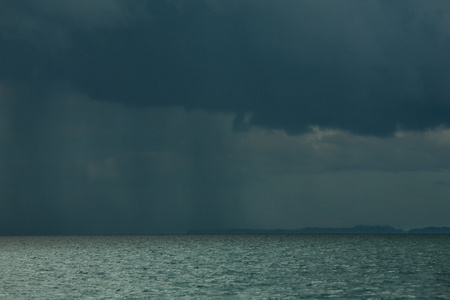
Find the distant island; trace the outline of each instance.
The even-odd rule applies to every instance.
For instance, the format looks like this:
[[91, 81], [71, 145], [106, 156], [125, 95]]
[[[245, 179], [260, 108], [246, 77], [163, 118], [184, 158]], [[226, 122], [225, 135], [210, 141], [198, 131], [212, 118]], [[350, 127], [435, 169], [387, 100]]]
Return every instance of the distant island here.
[[207, 230], [189, 230], [186, 234], [450, 234], [450, 227], [434, 227], [418, 228], [407, 230], [400, 229], [389, 226], [377, 226], [357, 225], [357, 226], [345, 228], [330, 228], [310, 227], [299, 229], [273, 229], [269, 230], [263, 229], [229, 229]]

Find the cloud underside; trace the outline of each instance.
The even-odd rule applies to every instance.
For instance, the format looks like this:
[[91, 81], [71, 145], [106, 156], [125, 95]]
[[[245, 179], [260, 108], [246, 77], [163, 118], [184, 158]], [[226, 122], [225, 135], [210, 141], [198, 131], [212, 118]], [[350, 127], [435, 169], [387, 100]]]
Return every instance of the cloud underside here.
[[199, 110], [186, 111], [182, 108], [135, 108], [91, 99], [71, 93], [54, 95], [44, 103], [15, 107], [13, 92], [2, 86], [2, 98], [12, 100], [0, 102], [0, 166], [1, 226], [3, 234], [60, 233], [134, 233], [183, 232], [188, 229], [244, 227], [251, 228], [295, 228], [307, 226], [351, 226], [355, 224], [390, 224], [404, 228], [433, 225], [446, 226], [450, 176], [449, 169], [450, 131], [444, 128], [421, 133], [398, 131], [390, 138], [366, 137], [342, 131], [312, 127], [309, 133], [292, 136], [280, 130], [253, 128], [236, 133], [232, 129], [235, 115], [210, 113]]
[[280, 129], [292, 134], [307, 132], [312, 126], [346, 130], [360, 135], [390, 136], [398, 129], [422, 131], [450, 124], [450, 79], [449, 5], [443, 1], [393, 3], [388, 1], [344, 1], [336, 2], [298, 1], [244, 1], [239, 4], [197, 1], [138, 1], [133, 4], [121, 1], [71, 4], [70, 10], [64, 3], [53, 6], [52, 0], [18, 6], [11, 2], [3, 14], [19, 16], [5, 18], [0, 24], [2, 39], [0, 78], [37, 89], [53, 89], [57, 86], [67, 85], [96, 99], [121, 103], [131, 106], [180, 106], [189, 109], [236, 113], [235, 129], [239, 130], [254, 125], [265, 128]]

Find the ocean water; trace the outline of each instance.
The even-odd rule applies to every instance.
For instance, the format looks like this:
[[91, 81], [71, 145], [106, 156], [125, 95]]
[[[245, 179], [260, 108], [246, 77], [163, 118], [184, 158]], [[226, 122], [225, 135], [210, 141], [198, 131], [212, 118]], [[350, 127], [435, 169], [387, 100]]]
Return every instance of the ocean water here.
[[325, 298], [358, 299], [404, 299], [408, 298], [437, 299], [450, 299], [450, 235], [151, 235], [147, 236], [70, 236], [0, 237], [0, 299], [99, 299], [106, 298], [147, 299], [170, 299], [174, 298], [197, 299], [320, 299]]

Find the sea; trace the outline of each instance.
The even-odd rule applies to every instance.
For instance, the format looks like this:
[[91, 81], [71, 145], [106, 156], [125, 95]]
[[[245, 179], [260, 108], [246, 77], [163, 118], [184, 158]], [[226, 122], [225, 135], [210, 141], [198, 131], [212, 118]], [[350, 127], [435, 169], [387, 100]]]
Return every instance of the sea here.
[[0, 237], [0, 299], [241, 299], [450, 299], [450, 235], [374, 234], [301, 234], [245, 235], [192, 235], [46, 236]]

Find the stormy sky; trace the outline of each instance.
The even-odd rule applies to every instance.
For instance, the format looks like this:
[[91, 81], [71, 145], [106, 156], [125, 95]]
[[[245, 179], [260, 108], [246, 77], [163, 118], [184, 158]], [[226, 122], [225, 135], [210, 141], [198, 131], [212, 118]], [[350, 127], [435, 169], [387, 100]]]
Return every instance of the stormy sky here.
[[330, 0], [248, 0], [230, 1], [208, 0], [86, 0], [70, 1], [48, 0], [1, 0], [0, 5], [0, 234], [64, 234], [181, 233], [190, 229], [340, 227], [358, 225], [389, 225], [406, 229], [427, 226], [450, 226], [450, 15], [450, 1]]

